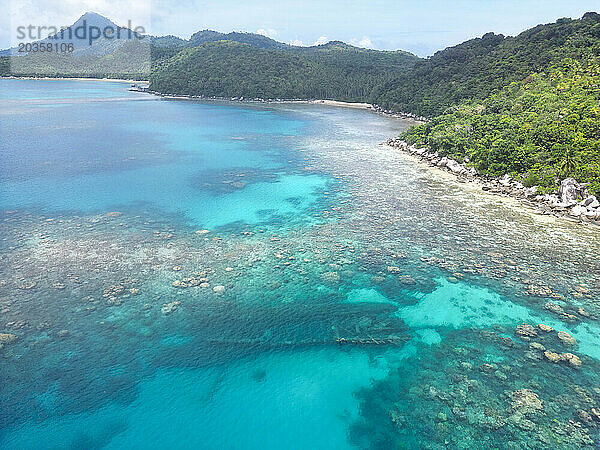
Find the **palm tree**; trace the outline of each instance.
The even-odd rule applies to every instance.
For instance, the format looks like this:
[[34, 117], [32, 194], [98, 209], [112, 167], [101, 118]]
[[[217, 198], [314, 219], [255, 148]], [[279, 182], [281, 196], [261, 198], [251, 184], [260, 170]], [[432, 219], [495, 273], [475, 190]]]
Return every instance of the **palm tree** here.
[[568, 177], [574, 170], [576, 165], [576, 152], [574, 147], [570, 145], [567, 145], [564, 151], [563, 156], [560, 167], [561, 172], [563, 176], [563, 179]]

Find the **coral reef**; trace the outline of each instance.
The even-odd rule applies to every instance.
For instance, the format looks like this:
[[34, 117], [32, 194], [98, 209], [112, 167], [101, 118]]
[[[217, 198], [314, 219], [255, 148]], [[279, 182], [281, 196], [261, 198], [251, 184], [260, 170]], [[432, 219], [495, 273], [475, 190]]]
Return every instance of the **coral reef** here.
[[586, 363], [593, 365], [594, 370], [586, 373], [565, 366], [560, 368], [543, 359], [530, 357], [531, 345], [537, 353], [547, 345], [559, 345], [560, 340], [553, 335], [539, 336], [539, 342], [529, 344], [504, 338], [505, 329], [496, 331], [480, 330], [449, 331], [437, 347], [419, 348], [419, 358], [408, 360], [386, 378], [360, 393], [363, 415], [352, 427], [352, 442], [364, 448], [475, 448], [596, 448], [598, 444], [596, 415], [600, 401], [598, 362], [587, 358]]

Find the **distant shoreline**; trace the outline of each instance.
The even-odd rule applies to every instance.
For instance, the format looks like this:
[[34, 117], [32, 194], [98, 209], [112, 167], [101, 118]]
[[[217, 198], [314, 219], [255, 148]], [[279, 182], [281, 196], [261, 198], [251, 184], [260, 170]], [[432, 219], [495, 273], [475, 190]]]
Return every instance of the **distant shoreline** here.
[[371, 104], [366, 103], [348, 102], [332, 100], [327, 100], [315, 99], [311, 100], [293, 99], [251, 99], [219, 97], [207, 97], [187, 95], [164, 94], [153, 91], [144, 91], [144, 92], [167, 99], [176, 100], [195, 100], [206, 101], [229, 102], [249, 103], [272, 104], [305, 104], [331, 106], [342, 107], [356, 109], [371, 110], [376, 111], [377, 107]]
[[[219, 97], [208, 97], [188, 95], [182, 95], [168, 94], [147, 90], [139, 90], [142, 92], [168, 99], [185, 100], [222, 101], [249, 103], [299, 104], [305, 104], [329, 106], [340, 107], [355, 109], [369, 110], [384, 116], [405, 119], [411, 119], [420, 122], [424, 122], [428, 119], [409, 113], [402, 113], [386, 110], [376, 105], [358, 102], [349, 102], [337, 100], [314, 99], [310, 100], [294, 99], [251, 99]], [[2, 76], [0, 79], [31, 80], [52, 81], [60, 80], [75, 81], [92, 81], [128, 83], [135, 84], [150, 82], [147, 80], [116, 79], [110, 78], [66, 77], [36, 77]]]
[[305, 103], [314, 104], [320, 104], [328, 106], [335, 106], [351, 108], [358, 109], [375, 110], [377, 108], [373, 105], [368, 103], [348, 102], [332, 100], [310, 100]]
[[348, 102], [336, 100], [314, 99], [309, 100], [299, 99], [249, 99], [233, 97], [229, 98], [225, 97], [209, 97], [186, 95], [166, 94], [149, 90], [140, 91], [167, 99], [180, 100], [214, 101], [247, 103], [252, 104], [302, 104], [341, 107], [355, 109], [368, 110], [383, 116], [404, 119], [409, 119], [418, 122], [427, 122], [427, 118], [414, 115], [410, 113], [402, 113], [384, 109], [376, 105], [366, 103], [352, 102]]
[[132, 80], [124, 79], [102, 78], [73, 77], [32, 77], [6, 76], [2, 76], [0, 79], [30, 80], [57, 81], [63, 80], [72, 81], [95, 81], [110, 82], [129, 83], [133, 84], [140, 83], [148, 83], [148, 80]]

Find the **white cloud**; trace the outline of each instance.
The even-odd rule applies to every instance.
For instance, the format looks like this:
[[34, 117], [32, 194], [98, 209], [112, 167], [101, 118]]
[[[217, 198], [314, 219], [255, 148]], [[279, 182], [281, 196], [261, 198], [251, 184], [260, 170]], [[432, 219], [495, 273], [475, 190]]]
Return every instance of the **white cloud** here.
[[306, 45], [300, 40], [296, 39], [289, 42], [289, 44], [293, 46], [299, 46], [301, 47]]
[[374, 47], [372, 42], [370, 38], [368, 37], [364, 37], [358, 42], [358, 46], [361, 47], [368, 48], [372, 48]]
[[262, 28], [256, 31], [257, 34], [265, 36], [270, 38], [273, 39], [277, 36], [278, 32], [274, 29], [269, 28], [267, 29], [262, 29]]
[[358, 47], [367, 48], [374, 48], [374, 46], [371, 40], [368, 36], [363, 36], [362, 39], [351, 39], [350, 43]]
[[329, 42], [329, 40], [327, 36], [321, 36], [315, 41], [314, 45], [321, 45], [325, 44]]

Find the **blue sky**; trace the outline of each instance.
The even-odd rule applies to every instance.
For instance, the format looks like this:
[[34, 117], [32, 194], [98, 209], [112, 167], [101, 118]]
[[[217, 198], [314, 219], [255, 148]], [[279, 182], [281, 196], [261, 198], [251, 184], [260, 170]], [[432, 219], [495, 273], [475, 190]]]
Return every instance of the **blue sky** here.
[[[112, 19], [118, 24], [125, 24], [130, 19], [145, 26], [154, 35], [173, 34], [187, 38], [196, 30], [213, 29], [224, 32], [235, 31], [259, 32], [280, 41], [300, 45], [311, 45], [329, 40], [340, 40], [360, 46], [382, 49], [404, 49], [422, 56], [431, 55], [436, 51], [491, 31], [511, 36], [540, 23], [554, 22], [559, 17], [580, 17], [587, 11], [600, 10], [600, 2], [596, 0], [495, 1], [491, 0], [459, 0], [455, 1], [425, 0], [420, 1], [388, 0], [246, 0], [65, 0], [2, 0], [0, 11], [4, 22], [0, 32], [0, 48], [8, 47], [17, 24], [69, 25], [86, 11], [95, 11]], [[7, 16], [13, 20], [7, 24]]]

